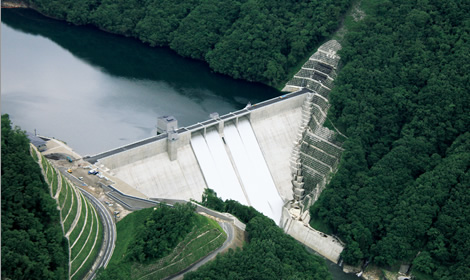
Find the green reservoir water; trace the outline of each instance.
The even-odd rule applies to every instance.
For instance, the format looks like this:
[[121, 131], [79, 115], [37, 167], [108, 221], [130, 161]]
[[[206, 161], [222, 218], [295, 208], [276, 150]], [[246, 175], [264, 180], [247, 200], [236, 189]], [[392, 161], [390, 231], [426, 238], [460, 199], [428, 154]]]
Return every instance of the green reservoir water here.
[[[2, 9], [1, 44], [1, 112], [10, 114], [11, 121], [23, 129], [32, 132], [36, 129], [38, 134], [57, 138], [66, 142], [81, 155], [97, 153], [155, 135], [157, 116], [174, 115], [178, 120], [180, 126], [186, 126], [208, 119], [210, 112], [225, 114], [245, 107], [248, 102], [255, 103], [280, 95], [280, 91], [264, 85], [237, 80], [213, 73], [205, 63], [180, 57], [167, 48], [151, 48], [135, 40], [103, 32], [91, 27], [79, 27], [44, 17], [34, 11], [25, 9]], [[353, 275], [348, 275], [342, 272], [340, 267], [327, 261], [327, 265], [335, 280], [360, 279]]]
[[151, 48], [132, 38], [127, 38], [103, 32], [91, 27], [79, 27], [44, 17], [34, 11], [25, 9], [2, 9], [1, 56], [1, 111], [9, 114], [14, 124], [25, 130], [61, 139], [83, 155], [101, 152], [154, 135], [157, 116], [172, 115], [176, 117], [180, 126], [186, 126], [208, 119], [210, 113], [217, 112], [221, 115], [243, 108], [249, 102], [254, 103], [281, 95], [276, 89], [260, 84], [237, 80], [211, 72], [206, 63], [183, 58], [166, 48]]

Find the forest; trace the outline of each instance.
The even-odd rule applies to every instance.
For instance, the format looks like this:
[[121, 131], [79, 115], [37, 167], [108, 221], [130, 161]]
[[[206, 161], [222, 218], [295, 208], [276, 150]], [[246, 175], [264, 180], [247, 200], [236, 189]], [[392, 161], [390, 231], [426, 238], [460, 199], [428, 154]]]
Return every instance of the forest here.
[[170, 253], [173, 249], [192, 228], [194, 224], [195, 215], [194, 208], [191, 204], [176, 204], [173, 208], [162, 204], [157, 210], [153, 211], [149, 218], [141, 225], [129, 246], [129, 251], [127, 256], [129, 260], [143, 262], [150, 259], [158, 259]]
[[312, 221], [326, 225], [347, 244], [342, 256], [346, 262], [356, 264], [368, 259], [381, 266], [394, 267], [403, 262], [412, 264], [413, 271], [434, 279], [467, 279], [470, 274], [470, 177], [470, 111], [470, 3], [466, 1], [428, 1], [388, 0], [373, 5], [365, 18], [347, 31], [340, 54], [343, 65], [330, 96], [331, 106], [329, 117], [348, 137], [338, 170], [316, 204], [310, 209]]
[[1, 118], [1, 209], [2, 216], [1, 223], [1, 247], [2, 251], [1, 266], [1, 279], [68, 279], [68, 244], [61, 227], [59, 214], [55, 200], [49, 195], [49, 188], [42, 175], [39, 166], [31, 156], [29, 140], [23, 131], [17, 127], [13, 127], [8, 115], [4, 114]]
[[[348, 137], [338, 170], [310, 212], [313, 221], [322, 223], [347, 244], [342, 256], [346, 263], [357, 264], [366, 259], [384, 267], [396, 267], [403, 262], [412, 264], [413, 271], [435, 279], [466, 279], [470, 273], [470, 181], [469, 173], [470, 149], [470, 7], [469, 1], [409, 0], [363, 0], [371, 5], [364, 19], [349, 26], [342, 43], [340, 70], [330, 97], [329, 119]], [[353, 1], [300, 1], [236, 0], [226, 1], [204, 0], [170, 1], [140, 0], [118, 1], [69, 0], [65, 1], [29, 0], [30, 5], [44, 14], [79, 25], [93, 25], [110, 32], [137, 38], [153, 46], [167, 46], [184, 56], [206, 61], [214, 71], [242, 79], [261, 82], [277, 87], [286, 81], [293, 72], [314, 50], [316, 46], [335, 31], [342, 16]], [[281, 262], [284, 252], [263, 238], [264, 234], [280, 242], [291, 242], [277, 239], [277, 231], [253, 209], [244, 207], [233, 201], [222, 201], [213, 194], [206, 193], [203, 202], [218, 210], [231, 212], [249, 225], [247, 229], [254, 232], [244, 250], [233, 252], [216, 260], [217, 266], [208, 265], [200, 269], [207, 275], [215, 274], [217, 267], [233, 267], [236, 260], [243, 262], [243, 271], [225, 269], [226, 277], [235, 279], [247, 271], [258, 261], [253, 250], [248, 248], [253, 244], [270, 256], [269, 273], [285, 273], [276, 269], [290, 269], [292, 265]], [[202, 279], [200, 272], [186, 276], [190, 279]], [[2, 159], [3, 155], [3, 126], [2, 122]], [[297, 268], [306, 266], [296, 263]]]
[[183, 56], [206, 61], [215, 72], [225, 74], [237, 79], [260, 82], [276, 87], [282, 87], [292, 73], [313, 53], [315, 48], [338, 28], [340, 20], [350, 5], [351, 0], [298, 1], [268, 0], [180, 0], [176, 1], [164, 0], [129, 0], [125, 1], [105, 0], [65, 0], [61, 1], [39, 0], [26, 0], [31, 7], [48, 16], [79, 25], [92, 25], [109, 32], [136, 38], [152, 46], [167, 46]]
[[[185, 204], [176, 204], [171, 207], [161, 203], [158, 207], [139, 210], [129, 214], [122, 220], [117, 223], [117, 229], [118, 237], [112, 259], [106, 269], [101, 269], [98, 275], [97, 279], [136, 279], [142, 277], [142, 275], [137, 276], [136, 269], [143, 271], [148, 269], [142, 265], [151, 266], [156, 263], [169, 262], [175, 264], [171, 261], [162, 259], [174, 251], [176, 246], [185, 239], [190, 231], [202, 226], [200, 220], [194, 212], [195, 208], [191, 203]], [[155, 274], [153, 279], [160, 279]], [[169, 256], [173, 259], [176, 256]]]
[[223, 279], [292, 279], [321, 279], [325, 280], [331, 278], [324, 261], [318, 256], [308, 253], [302, 245], [286, 234], [273, 221], [257, 211], [252, 207], [245, 206], [236, 201], [230, 200], [222, 201], [212, 189], [206, 189], [203, 195], [202, 204], [215, 210], [231, 213], [247, 225], [248, 241], [242, 249], [232, 250], [225, 254], [217, 256], [215, 260], [201, 267], [196, 271], [185, 274], [184, 279], [194, 280]]

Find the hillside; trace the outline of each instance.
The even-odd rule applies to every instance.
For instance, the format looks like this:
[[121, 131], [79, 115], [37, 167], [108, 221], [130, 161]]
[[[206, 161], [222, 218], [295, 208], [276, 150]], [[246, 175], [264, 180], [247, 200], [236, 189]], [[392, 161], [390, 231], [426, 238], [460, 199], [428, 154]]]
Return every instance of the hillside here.
[[64, 237], [60, 222], [60, 214], [56, 207], [56, 202], [50, 197], [49, 187], [44, 180], [39, 167], [31, 155], [29, 141], [25, 134], [18, 128], [12, 129], [8, 115], [2, 115], [1, 177], [2, 193], [1, 197], [2, 225], [2, 235], [1, 242], [2, 252], [1, 279], [67, 279], [69, 271], [68, 266], [68, 252], [67, 241]]
[[311, 210], [314, 224], [323, 223], [348, 244], [342, 256], [346, 262], [355, 263], [368, 259], [382, 266], [395, 266], [403, 262], [413, 263], [413, 271], [435, 279], [463, 279], [470, 275], [470, 248], [468, 243], [470, 214], [469, 172], [470, 160], [470, 94], [470, 46], [470, 7], [467, 2], [455, 1], [392, 1], [362, 1], [369, 6], [364, 20], [351, 24], [342, 44], [343, 48], [340, 53], [343, 65], [330, 96], [331, 107], [329, 117], [341, 131], [349, 137], [344, 144], [345, 151], [336, 174]]
[[340, 18], [349, 6], [350, 0], [302, 1], [232, 0], [142, 1], [116, 1], [110, 0], [98, 1], [72, 0], [62, 1], [28, 0], [29, 5], [43, 14], [79, 25], [89, 24], [110, 32], [137, 38], [153, 46], [168, 46], [180, 55], [206, 61], [214, 71], [245, 80], [261, 82], [278, 87], [286, 81], [291, 73], [305, 60], [318, 44], [338, 28]]
[[322, 257], [308, 253], [304, 247], [290, 236], [284, 233], [273, 221], [251, 207], [243, 205], [236, 201], [230, 200], [222, 201], [212, 189], [206, 189], [202, 198], [202, 205], [218, 211], [230, 213], [247, 225], [246, 230], [249, 238], [242, 250], [230, 251], [226, 254], [219, 256], [213, 261], [201, 267], [197, 271], [186, 274], [184, 279], [194, 280], [223, 279], [296, 279], [329, 280], [331, 276]]
[[227, 238], [226, 234], [215, 221], [203, 216], [194, 213], [194, 208], [189, 204], [177, 204], [173, 207], [162, 205], [157, 208], [149, 208], [133, 212], [117, 223], [117, 238], [115, 251], [107, 268], [99, 273], [97, 279], [162, 279], [175, 274], [185, 269], [221, 246]]
[[68, 241], [70, 280], [82, 279], [88, 274], [100, 251], [103, 240], [103, 227], [97, 211], [90, 201], [85, 197], [79, 189], [74, 186], [62, 173], [52, 166], [50, 162], [31, 145], [31, 153], [34, 158], [42, 168], [43, 175], [49, 185], [51, 195], [55, 200], [60, 211], [60, 219], [62, 224], [63, 232]]

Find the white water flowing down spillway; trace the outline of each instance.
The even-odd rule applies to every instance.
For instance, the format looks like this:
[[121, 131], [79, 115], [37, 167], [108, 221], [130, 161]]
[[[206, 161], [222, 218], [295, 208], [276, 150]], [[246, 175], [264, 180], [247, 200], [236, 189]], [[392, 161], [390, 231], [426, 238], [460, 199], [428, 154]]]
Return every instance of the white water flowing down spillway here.
[[[283, 202], [278, 193], [252, 128], [248, 120], [241, 120], [238, 124], [238, 128], [234, 125], [227, 125], [224, 130], [225, 140], [227, 149], [218, 132], [214, 130], [207, 133], [205, 138], [200, 135], [192, 136], [191, 143], [204, 176], [209, 187], [214, 189], [221, 198], [226, 199], [234, 199], [245, 205], [250, 205], [279, 224], [281, 217]], [[231, 155], [233, 162], [229, 159]], [[221, 180], [217, 182], [212, 182], [215, 180]]]
[[259, 199], [264, 199], [272, 213], [272, 219], [279, 223], [281, 218], [282, 208], [284, 203], [279, 194], [268, 167], [250, 123], [248, 120], [243, 120], [238, 123], [238, 130], [247, 152], [254, 171], [257, 176], [259, 185], [254, 187], [261, 189], [263, 196], [258, 198], [254, 197], [253, 199], [249, 196], [251, 201]]
[[201, 134], [191, 137], [191, 145], [193, 149], [200, 166], [208, 187], [214, 190], [218, 196], [225, 200], [228, 199], [233, 199], [238, 201], [243, 204], [248, 205], [247, 201], [224, 147], [223, 143], [217, 131], [211, 131], [206, 134], [206, 139]]

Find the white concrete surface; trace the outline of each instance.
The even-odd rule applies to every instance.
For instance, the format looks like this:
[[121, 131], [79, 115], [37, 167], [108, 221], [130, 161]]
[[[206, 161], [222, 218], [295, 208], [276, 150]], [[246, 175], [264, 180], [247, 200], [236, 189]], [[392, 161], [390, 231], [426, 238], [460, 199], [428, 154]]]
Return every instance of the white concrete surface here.
[[251, 118], [251, 124], [256, 137], [278, 191], [284, 201], [293, 199], [291, 177], [289, 163], [290, 156], [294, 145], [293, 143], [301, 122], [302, 111], [301, 107], [302, 103], [298, 106], [278, 113], [265, 118]]
[[167, 148], [167, 140], [165, 139], [161, 141], [152, 142], [142, 146], [122, 152], [103, 158], [99, 160], [99, 164], [103, 164], [110, 169], [119, 169], [124, 166], [143, 160], [150, 158], [163, 153], [166, 154]]
[[178, 149], [178, 159], [174, 161], [170, 161], [167, 153], [165, 152], [113, 169], [112, 172], [120, 179], [135, 188], [135, 189], [149, 197], [162, 198], [195, 199], [200, 201], [203, 191], [207, 187], [198, 164], [190, 145], [187, 145]]
[[[222, 199], [233, 199], [245, 205], [249, 204], [244, 193], [241, 185], [225, 148], [225, 146], [219, 134], [215, 129], [211, 131], [208, 131], [205, 138], [207, 146], [214, 161], [215, 167], [220, 178], [218, 182], [216, 182], [213, 188]], [[203, 169], [205, 174], [206, 174], [205, 169]]]
[[284, 203], [278, 192], [258, 143], [252, 128], [248, 120], [244, 119], [239, 121], [237, 128], [254, 172], [256, 176], [256, 188], [259, 189], [262, 195], [258, 197], [249, 197], [249, 201], [260, 200], [264, 200], [269, 208], [269, 216], [278, 224], [280, 223], [282, 208]]
[[330, 236], [315, 230], [309, 226], [300, 221], [291, 219], [291, 220], [287, 222], [287, 228], [284, 229], [287, 233], [300, 242], [319, 253], [321, 255], [333, 262], [337, 263], [339, 259], [341, 253], [344, 248], [337, 240]]

